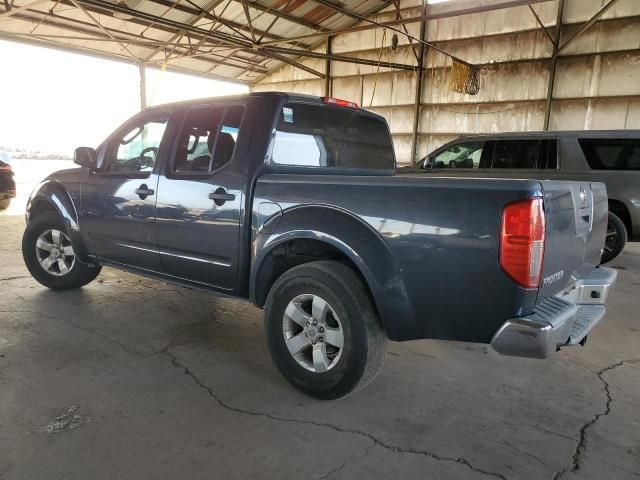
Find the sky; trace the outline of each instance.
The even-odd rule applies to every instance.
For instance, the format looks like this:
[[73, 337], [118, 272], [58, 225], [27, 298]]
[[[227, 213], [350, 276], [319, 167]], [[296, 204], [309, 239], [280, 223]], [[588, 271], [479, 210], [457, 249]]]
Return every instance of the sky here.
[[[113, 130], [140, 109], [138, 66], [87, 56], [0, 40], [0, 57], [2, 61], [0, 105], [0, 146], [52, 153], [71, 154], [78, 145], [96, 147]], [[244, 93], [248, 91], [247, 86], [158, 70], [147, 68], [147, 98], [150, 106], [185, 99]]]

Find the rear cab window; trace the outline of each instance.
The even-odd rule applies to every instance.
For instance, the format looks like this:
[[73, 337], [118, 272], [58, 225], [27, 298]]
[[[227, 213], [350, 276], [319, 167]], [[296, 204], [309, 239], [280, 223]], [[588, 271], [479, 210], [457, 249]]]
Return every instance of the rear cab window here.
[[395, 159], [392, 141], [387, 124], [383, 119], [358, 109], [300, 102], [288, 102], [281, 108], [270, 149], [270, 160], [274, 165], [325, 168], [332, 169], [395, 170]]
[[582, 138], [579, 142], [590, 168], [596, 170], [640, 170], [640, 138], [626, 139], [604, 139]]

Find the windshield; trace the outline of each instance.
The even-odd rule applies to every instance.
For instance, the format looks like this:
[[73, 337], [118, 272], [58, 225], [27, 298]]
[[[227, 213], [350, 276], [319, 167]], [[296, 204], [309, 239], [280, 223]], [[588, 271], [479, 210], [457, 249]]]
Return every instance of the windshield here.
[[422, 164], [422, 169], [439, 168], [478, 168], [480, 163], [484, 142], [471, 142], [454, 145], [442, 151], [434, 157], [433, 156], [427, 157], [426, 161]]

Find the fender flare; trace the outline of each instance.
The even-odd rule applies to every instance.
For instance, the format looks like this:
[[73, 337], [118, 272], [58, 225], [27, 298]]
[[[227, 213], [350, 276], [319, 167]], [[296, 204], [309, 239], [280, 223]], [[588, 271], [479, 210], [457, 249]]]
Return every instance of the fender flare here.
[[55, 210], [62, 219], [76, 255], [81, 262], [87, 264], [92, 264], [94, 263], [90, 258], [83, 239], [80, 232], [79, 219], [77, 211], [73, 200], [64, 186], [59, 182], [55, 180], [46, 180], [39, 184], [31, 195], [27, 203], [25, 216], [27, 224], [32, 219], [36, 211], [40, 210], [40, 206], [44, 203], [51, 209]]
[[317, 205], [292, 207], [271, 218], [254, 237], [252, 244], [252, 264], [250, 278], [250, 298], [253, 303], [261, 307], [269, 291], [264, 284], [263, 270], [270, 267], [266, 261], [276, 247], [287, 241], [299, 239], [310, 239], [325, 243], [335, 248], [351, 260], [364, 278], [371, 293], [385, 331], [391, 340], [414, 338], [419, 338], [422, 331], [416, 320], [400, 266], [380, 234], [368, 224], [349, 212], [332, 206]]

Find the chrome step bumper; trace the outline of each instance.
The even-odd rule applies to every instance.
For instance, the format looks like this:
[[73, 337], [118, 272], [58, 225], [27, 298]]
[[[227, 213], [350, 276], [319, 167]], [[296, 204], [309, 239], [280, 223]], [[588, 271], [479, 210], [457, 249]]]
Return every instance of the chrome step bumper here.
[[617, 271], [610, 268], [598, 267], [566, 290], [537, 304], [533, 313], [525, 317], [511, 319], [504, 323], [491, 340], [492, 346], [499, 354], [533, 358], [547, 358], [561, 346], [574, 345], [583, 341], [589, 332], [603, 317], [606, 311], [605, 304], [616, 281]]

